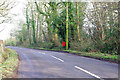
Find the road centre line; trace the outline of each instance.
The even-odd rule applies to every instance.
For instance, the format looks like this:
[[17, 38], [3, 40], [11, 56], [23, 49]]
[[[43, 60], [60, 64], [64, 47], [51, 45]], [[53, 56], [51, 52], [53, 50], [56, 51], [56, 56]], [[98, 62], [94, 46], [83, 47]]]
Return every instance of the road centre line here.
[[46, 53], [41, 53], [44, 54]]
[[46, 53], [38, 52], [41, 54], [45, 54]]
[[65, 61], [61, 59], [51, 55], [51, 57], [52, 57], [62, 62], [63, 62]]
[[86, 73], [91, 75], [92, 76], [101, 80], [105, 80], [96, 75], [84, 69], [77, 66], [73, 66], [76, 68]]

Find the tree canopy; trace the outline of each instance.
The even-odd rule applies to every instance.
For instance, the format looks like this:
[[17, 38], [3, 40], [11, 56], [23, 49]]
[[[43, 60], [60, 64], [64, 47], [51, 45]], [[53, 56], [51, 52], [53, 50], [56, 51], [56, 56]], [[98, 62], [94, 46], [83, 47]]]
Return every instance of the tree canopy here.
[[30, 1], [26, 7], [26, 23], [22, 26], [21, 30], [16, 32], [17, 35], [15, 37], [17, 44], [18, 45], [31, 46], [29, 45], [40, 47], [52, 49], [52, 48], [65, 49], [65, 47], [62, 46], [62, 42], [66, 42], [66, 50], [67, 49], [77, 50], [82, 51], [87, 51], [87, 52], [91, 51], [96, 52], [100, 52], [112, 54], [118, 54], [119, 40], [118, 35], [119, 31], [118, 22], [118, 11], [119, 13], [118, 7], [118, 3], [116, 2], [90, 2], [92, 3], [84, 2], [41, 2], [37, 1], [33, 2]]

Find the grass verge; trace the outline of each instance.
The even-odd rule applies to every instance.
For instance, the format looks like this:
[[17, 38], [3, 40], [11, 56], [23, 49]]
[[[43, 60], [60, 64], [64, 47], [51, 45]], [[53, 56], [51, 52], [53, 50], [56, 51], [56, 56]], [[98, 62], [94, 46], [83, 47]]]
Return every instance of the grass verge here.
[[19, 59], [18, 58], [18, 54], [16, 53], [17, 52], [11, 49], [6, 48], [4, 53], [3, 56], [4, 60], [2, 64], [0, 66], [1, 69], [0, 74], [2, 74], [2, 78], [14, 78], [16, 76], [17, 70]]
[[120, 59], [119, 57], [118, 59], [119, 55], [114, 55], [105, 53], [95, 52], [84, 52], [73, 50], [67, 50], [53, 49], [42, 48], [36, 47], [27, 47], [29, 48], [38, 49], [45, 50], [49, 50], [62, 52], [69, 53], [81, 56], [92, 58], [106, 61], [117, 63], [120, 61]]

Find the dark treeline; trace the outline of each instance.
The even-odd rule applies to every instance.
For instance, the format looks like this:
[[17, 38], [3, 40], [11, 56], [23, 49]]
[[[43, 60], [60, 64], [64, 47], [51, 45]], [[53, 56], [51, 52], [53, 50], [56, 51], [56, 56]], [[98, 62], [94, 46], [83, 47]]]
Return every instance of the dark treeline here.
[[12, 39], [6, 41], [7, 46], [8, 45], [12, 45], [21, 46], [19, 45], [26, 46], [31, 46], [43, 48], [54, 49], [65, 49], [65, 47], [62, 46], [62, 42], [65, 41], [66, 45], [66, 49], [84, 51], [91, 52], [89, 51], [107, 53], [114, 54], [118, 54], [119, 40], [118, 34], [119, 30], [118, 21], [118, 3], [116, 2], [93, 2], [89, 3], [85, 2], [28, 2], [25, 12], [26, 19], [26, 23], [21, 23], [22, 28], [11, 33]]

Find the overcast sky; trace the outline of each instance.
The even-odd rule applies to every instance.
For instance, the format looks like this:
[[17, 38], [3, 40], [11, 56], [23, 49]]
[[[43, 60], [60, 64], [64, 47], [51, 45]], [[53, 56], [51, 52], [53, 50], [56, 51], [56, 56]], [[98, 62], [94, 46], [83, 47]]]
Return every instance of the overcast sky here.
[[[12, 16], [12, 20], [11, 23], [8, 23], [0, 24], [0, 30], [4, 28], [5, 27], [4, 31], [0, 32], [0, 39], [5, 40], [9, 38], [10, 36], [10, 34], [11, 30], [17, 28], [18, 26], [19, 21], [24, 21], [25, 23], [25, 16], [23, 15], [24, 11], [23, 13], [25, 6], [27, 0], [14, 0], [15, 4], [15, 6], [11, 11], [10, 9], [10, 13], [9, 11], [11, 18]], [[14, 14], [16, 15], [13, 15]]]

